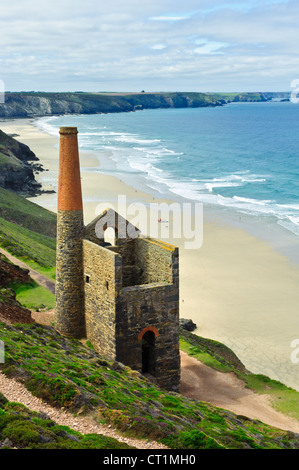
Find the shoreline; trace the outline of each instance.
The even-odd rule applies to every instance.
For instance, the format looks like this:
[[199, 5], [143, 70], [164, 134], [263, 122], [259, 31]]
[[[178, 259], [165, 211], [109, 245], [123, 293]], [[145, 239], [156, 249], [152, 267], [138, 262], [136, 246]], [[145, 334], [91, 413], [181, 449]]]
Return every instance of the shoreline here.
[[[298, 303], [299, 266], [291, 264], [288, 258], [264, 240], [225, 220], [225, 215], [219, 218], [217, 213], [204, 207], [203, 245], [197, 249], [185, 249], [183, 239], [172, 239], [168, 241], [180, 247], [180, 318], [190, 318], [198, 325], [195, 334], [222, 342], [232, 349], [251, 372], [264, 374], [285, 384], [299, 391], [298, 374], [299, 365], [291, 362], [291, 342], [299, 336]], [[110, 202], [117, 208], [117, 195], [124, 195], [128, 204], [138, 201], [147, 205], [161, 201], [172, 202], [168, 197], [164, 199], [134, 189], [114, 176], [103, 174], [96, 170], [101, 160], [101, 153], [80, 151], [81, 172], [85, 225], [95, 218], [98, 204]], [[46, 171], [37, 174], [37, 180], [43, 183], [44, 189], [52, 188], [56, 190], [55, 183], [58, 173], [58, 151], [59, 139], [42, 131], [33, 125], [34, 118], [2, 121], [0, 127], [4, 132], [18, 134], [17, 139], [28, 145], [37, 156]], [[28, 199], [56, 213], [57, 193], [38, 196]], [[108, 151], [104, 158], [109, 158]]]

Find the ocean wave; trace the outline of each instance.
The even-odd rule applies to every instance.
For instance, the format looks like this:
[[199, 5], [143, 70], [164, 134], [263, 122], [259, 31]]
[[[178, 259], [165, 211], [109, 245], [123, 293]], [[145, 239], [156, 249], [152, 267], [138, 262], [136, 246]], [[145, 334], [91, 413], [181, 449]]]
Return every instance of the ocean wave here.
[[[217, 169], [218, 173], [211, 178], [198, 176], [201, 168], [196, 160], [192, 161], [188, 152], [181, 152], [182, 148], [169, 145], [167, 139], [153, 138], [144, 138], [144, 133], [118, 132], [119, 129], [112, 129], [101, 124], [98, 127], [85, 122], [79, 136], [80, 148], [99, 150], [110, 150], [110, 156], [104, 164], [105, 171], [117, 171], [120, 176], [129, 177], [142, 187], [144, 183], [154, 191], [160, 194], [175, 195], [186, 200], [197, 201], [206, 204], [231, 209], [238, 212], [255, 216], [274, 217], [279, 225], [299, 236], [299, 204], [289, 202], [283, 203], [275, 200], [277, 194], [275, 186], [272, 182], [273, 175], [256, 172], [246, 169], [225, 174], [221, 174], [221, 168]], [[64, 122], [62, 118], [52, 116], [40, 119], [35, 123], [40, 129], [52, 135], [58, 136], [58, 122]], [[274, 199], [259, 198], [253, 196], [269, 194]], [[185, 154], [184, 163], [179, 164], [178, 159]], [[272, 184], [272, 188], [270, 193], [267, 187]], [[186, 177], [186, 170], [190, 176]]]
[[[245, 214], [255, 216], [270, 217], [274, 218], [278, 224], [294, 234], [299, 236], [299, 204], [279, 204], [274, 200], [267, 199], [263, 200], [243, 197], [235, 195], [231, 197], [222, 195], [212, 191], [203, 191], [204, 187], [207, 187], [207, 183], [202, 183], [202, 181], [194, 179], [189, 181], [165, 181], [163, 182], [168, 184], [169, 191], [179, 196], [193, 201], [197, 201], [207, 205], [218, 206]], [[232, 182], [227, 182], [227, 186], [233, 187]]]
[[161, 141], [159, 140], [161, 139], [142, 139], [139, 137], [132, 134], [119, 134], [115, 136], [115, 140], [121, 142], [132, 144], [132, 143], [143, 144], [148, 144], [146, 145], [153, 144]]
[[56, 137], [59, 136], [59, 128], [52, 124], [60, 117], [56, 116], [52, 116], [45, 118], [41, 118], [37, 120], [32, 123], [40, 130], [48, 134]]
[[213, 191], [214, 188], [229, 187], [235, 187], [240, 186], [243, 184], [241, 183], [226, 181], [221, 181], [223, 182], [219, 182], [205, 183], [205, 187], [209, 190], [207, 191]]

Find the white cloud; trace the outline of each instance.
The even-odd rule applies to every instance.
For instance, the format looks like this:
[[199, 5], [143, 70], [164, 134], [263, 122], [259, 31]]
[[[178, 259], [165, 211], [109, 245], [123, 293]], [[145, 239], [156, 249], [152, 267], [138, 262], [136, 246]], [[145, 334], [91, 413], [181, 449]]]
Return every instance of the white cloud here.
[[229, 46], [229, 44], [227, 43], [217, 42], [213, 41], [201, 40], [195, 40], [196, 44], [202, 44], [201, 47], [197, 47], [192, 51], [198, 54], [223, 54], [224, 52], [220, 50]]
[[62, 90], [73, 89], [104, 90], [131, 90], [145, 88], [154, 90], [187, 89], [196, 91], [221, 89], [266, 89], [275, 88], [286, 89], [291, 80], [297, 77], [299, 32], [297, 22], [299, 15], [298, 1], [272, 0], [223, 1], [219, 0], [185, 0], [184, 6], [177, 0], [126, 0], [113, 0], [105, 3], [94, 0], [60, 0], [25, 0], [8, 3], [0, 0], [1, 11], [0, 24], [0, 79], [5, 82], [6, 90], [35, 89]]
[[167, 46], [164, 44], [156, 44], [150, 47], [154, 50], [162, 50], [166, 48]]
[[151, 17], [150, 20], [155, 21], [163, 21], [167, 22], [178, 21], [185, 20], [189, 17], [188, 15], [184, 16], [173, 16], [169, 15], [171, 16], [165, 16]]

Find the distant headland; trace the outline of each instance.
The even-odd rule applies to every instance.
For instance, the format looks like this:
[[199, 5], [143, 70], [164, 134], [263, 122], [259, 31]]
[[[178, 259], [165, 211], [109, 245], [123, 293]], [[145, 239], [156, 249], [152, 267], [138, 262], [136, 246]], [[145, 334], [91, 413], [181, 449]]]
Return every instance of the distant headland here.
[[277, 93], [273, 92], [221, 93], [175, 92], [148, 92], [142, 91], [137, 93], [83, 92], [27, 92], [5, 92], [5, 102], [0, 107], [0, 118], [10, 119], [13, 118], [23, 118], [71, 114], [91, 114], [125, 112], [129, 112], [147, 109], [174, 108], [189, 108], [222, 106], [228, 103], [235, 102], [265, 102], [274, 99], [289, 99], [289, 93], [285, 92]]

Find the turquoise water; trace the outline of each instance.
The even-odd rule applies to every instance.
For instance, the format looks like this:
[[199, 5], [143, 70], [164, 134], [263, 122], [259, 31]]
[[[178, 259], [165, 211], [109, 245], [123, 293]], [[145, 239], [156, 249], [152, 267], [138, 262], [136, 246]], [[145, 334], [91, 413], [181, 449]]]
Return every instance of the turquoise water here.
[[[101, 171], [113, 174], [139, 189], [161, 196], [203, 202], [205, 208], [219, 209], [237, 223], [246, 220], [247, 225], [255, 224], [255, 230], [263, 232], [268, 228], [269, 236], [276, 237], [276, 242], [283, 237], [292, 244], [299, 242], [299, 151], [298, 147], [299, 125], [299, 106], [290, 102], [269, 102], [265, 103], [239, 103], [213, 108], [145, 110], [131, 113], [67, 116], [44, 118], [38, 121], [38, 126], [51, 133], [56, 134], [61, 125], [78, 126], [80, 149], [94, 151], [109, 150], [111, 157], [101, 160]], [[295, 260], [294, 250], [291, 254]]]

